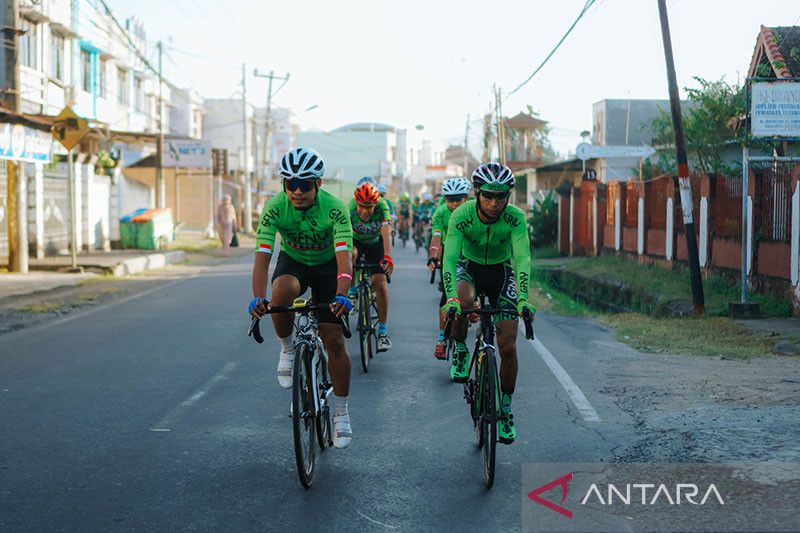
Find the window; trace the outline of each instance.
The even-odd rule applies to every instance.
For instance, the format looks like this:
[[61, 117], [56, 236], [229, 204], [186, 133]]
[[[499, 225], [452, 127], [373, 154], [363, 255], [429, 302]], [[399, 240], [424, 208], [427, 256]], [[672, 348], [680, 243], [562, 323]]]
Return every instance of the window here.
[[84, 91], [88, 92], [92, 92], [92, 80], [91, 57], [91, 53], [87, 50], [81, 49], [80, 54], [81, 78], [81, 86]]
[[38, 24], [23, 18], [21, 21], [21, 28], [22, 32], [20, 36], [20, 61], [22, 65], [32, 68], [38, 68], [37, 54], [38, 32]]
[[57, 33], [51, 33], [50, 46], [50, 65], [51, 69], [50, 76], [54, 79], [64, 81], [64, 60], [65, 40], [63, 36]]
[[99, 97], [106, 98], [107, 96], [107, 59], [99, 59], [98, 64], [98, 85], [97, 89]]
[[134, 77], [134, 98], [135, 110], [139, 112], [145, 112], [145, 102], [143, 86], [143, 80], [139, 77]]
[[129, 105], [129, 100], [128, 73], [127, 70], [118, 67], [117, 72], [118, 100], [118, 103], [124, 105]]

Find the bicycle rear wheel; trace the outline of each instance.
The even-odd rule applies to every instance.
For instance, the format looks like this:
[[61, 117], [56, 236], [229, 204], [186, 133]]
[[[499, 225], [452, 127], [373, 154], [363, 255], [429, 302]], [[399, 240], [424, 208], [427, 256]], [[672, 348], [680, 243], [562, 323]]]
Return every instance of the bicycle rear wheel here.
[[294, 445], [297, 468], [301, 483], [305, 488], [309, 488], [312, 483], [314, 474], [316, 454], [315, 441], [315, 430], [316, 430], [313, 395], [317, 393], [312, 386], [310, 353], [307, 345], [299, 344], [294, 363], [294, 369], [292, 393], [292, 420], [294, 439]]
[[495, 461], [497, 437], [497, 374], [496, 363], [493, 350], [487, 349], [485, 354], [481, 407], [481, 430], [483, 442], [484, 468], [484, 478], [487, 489], [492, 487], [495, 474]]
[[483, 429], [481, 423], [482, 389], [482, 363], [479, 364], [477, 355], [473, 354], [471, 359], [470, 368], [470, 376], [468, 380], [465, 384], [465, 395], [467, 399], [473, 424], [473, 428], [475, 432], [477, 449], [481, 449], [484, 443]]
[[370, 351], [370, 333], [372, 333], [370, 323], [370, 309], [367, 292], [366, 288], [360, 287], [358, 293], [359, 312], [358, 317], [358, 322], [359, 342], [362, 368], [364, 373], [368, 373], [371, 356]]

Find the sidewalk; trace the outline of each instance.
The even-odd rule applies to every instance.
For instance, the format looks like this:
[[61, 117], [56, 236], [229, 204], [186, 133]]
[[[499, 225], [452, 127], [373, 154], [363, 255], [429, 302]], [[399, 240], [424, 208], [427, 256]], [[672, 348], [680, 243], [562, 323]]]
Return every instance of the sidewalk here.
[[83, 281], [101, 274], [116, 276], [141, 273], [147, 270], [162, 268], [167, 265], [181, 263], [186, 260], [186, 254], [183, 250], [163, 251], [162, 252], [141, 250], [117, 250], [108, 253], [102, 252], [85, 253], [77, 255], [77, 265], [83, 268], [84, 273], [67, 273], [66, 271], [71, 265], [71, 256], [57, 256], [41, 259], [31, 259], [29, 264], [30, 270], [27, 274], [0, 272], [0, 299], [54, 289], [60, 287], [77, 285]]

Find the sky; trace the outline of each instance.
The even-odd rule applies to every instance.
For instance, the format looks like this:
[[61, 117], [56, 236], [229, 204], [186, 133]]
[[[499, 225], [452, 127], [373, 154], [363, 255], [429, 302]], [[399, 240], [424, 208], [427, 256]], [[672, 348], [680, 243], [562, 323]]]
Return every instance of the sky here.
[[[178, 86], [193, 86], [207, 99], [240, 95], [243, 62], [246, 66], [248, 99], [259, 106], [266, 102], [267, 80], [253, 76], [253, 69], [291, 77], [273, 98], [273, 106], [293, 108], [302, 129], [331, 129], [353, 122], [382, 122], [413, 131], [412, 143], [425, 137], [439, 146], [463, 143], [468, 114], [471, 118], [470, 148], [479, 156], [482, 136], [481, 116], [493, 110], [493, 84], [508, 94], [536, 69], [578, 16], [586, 0], [425, 0], [282, 0], [106, 0], [119, 20], [134, 16], [143, 21], [149, 42], [166, 42], [165, 75]], [[597, 0], [541, 71], [521, 89], [503, 101], [503, 115], [512, 116], [530, 104], [551, 127], [551, 141], [564, 154], [580, 143], [580, 132], [592, 128], [592, 104], [606, 98], [668, 98], [665, 64], [656, 0]], [[745, 77], [760, 26], [788, 26], [800, 22], [800, 3], [796, 0], [667, 0], [677, 76], [679, 87], [696, 86], [692, 76], [733, 81]]]

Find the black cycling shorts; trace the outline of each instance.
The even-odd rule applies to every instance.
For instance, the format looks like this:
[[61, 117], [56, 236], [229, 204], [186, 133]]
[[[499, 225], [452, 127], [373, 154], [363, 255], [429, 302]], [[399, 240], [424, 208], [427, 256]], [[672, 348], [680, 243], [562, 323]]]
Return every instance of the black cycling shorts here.
[[469, 261], [462, 257], [457, 264], [457, 281], [465, 281], [471, 284], [475, 289], [476, 295], [482, 293], [487, 296], [492, 307], [507, 310], [508, 312], [494, 315], [494, 322], [518, 319], [517, 304], [517, 293], [513, 268], [510, 261], [492, 265], [484, 265]]
[[[310, 266], [292, 259], [289, 255], [281, 251], [278, 256], [272, 279], [273, 285], [277, 278], [283, 275], [289, 275], [295, 277], [301, 285], [300, 296], [310, 288], [312, 301], [318, 304], [332, 302], [336, 297], [338, 267], [335, 259], [321, 265]], [[316, 312], [318, 322], [341, 324], [341, 320], [333, 315], [328, 307], [320, 309]]]
[[[383, 241], [381, 236], [376, 243], [370, 244], [359, 242], [354, 240], [354, 246], [357, 250], [358, 254], [354, 267], [360, 260], [368, 264], [374, 264], [379, 265], [383, 261], [384, 251]], [[379, 274], [385, 275], [384, 271], [380, 266], [369, 268], [370, 275]]]

